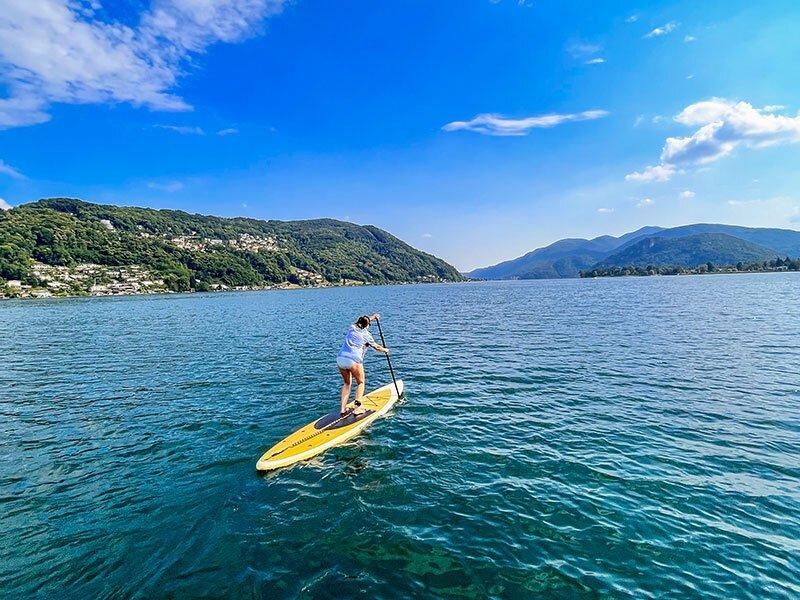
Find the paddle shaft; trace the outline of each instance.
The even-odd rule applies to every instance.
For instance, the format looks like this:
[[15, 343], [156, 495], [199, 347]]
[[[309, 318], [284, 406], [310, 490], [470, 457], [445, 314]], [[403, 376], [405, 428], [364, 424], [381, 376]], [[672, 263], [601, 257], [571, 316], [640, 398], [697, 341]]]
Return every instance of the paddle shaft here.
[[[390, 372], [395, 388], [399, 399], [400, 395], [399, 390], [391, 362], [390, 358], [388, 353], [385, 354]], [[382, 346], [386, 349], [386, 344], [384, 336], [382, 330], [379, 318], [375, 319], [377, 324]]]

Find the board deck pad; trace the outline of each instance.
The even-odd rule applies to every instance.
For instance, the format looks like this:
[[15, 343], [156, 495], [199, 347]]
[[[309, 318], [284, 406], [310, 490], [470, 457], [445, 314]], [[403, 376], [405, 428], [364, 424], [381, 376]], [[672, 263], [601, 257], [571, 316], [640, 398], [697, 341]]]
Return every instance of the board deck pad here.
[[330, 413], [316, 421], [313, 427], [318, 430], [326, 428], [330, 430], [351, 425], [360, 420], [367, 417], [375, 412], [374, 410], [367, 410], [364, 412], [357, 415], [350, 411], [343, 417], [339, 411]]
[[262, 471], [284, 467], [312, 457], [331, 447], [342, 443], [358, 434], [373, 421], [387, 413], [399, 398], [397, 391], [402, 395], [404, 389], [402, 380], [397, 380], [397, 390], [394, 384], [388, 384], [365, 395], [361, 401], [365, 412], [359, 415], [351, 413], [354, 406], [352, 402], [347, 405], [349, 413], [343, 416], [337, 411], [328, 414], [315, 420], [279, 442], [262, 455], [256, 466], [257, 470]]

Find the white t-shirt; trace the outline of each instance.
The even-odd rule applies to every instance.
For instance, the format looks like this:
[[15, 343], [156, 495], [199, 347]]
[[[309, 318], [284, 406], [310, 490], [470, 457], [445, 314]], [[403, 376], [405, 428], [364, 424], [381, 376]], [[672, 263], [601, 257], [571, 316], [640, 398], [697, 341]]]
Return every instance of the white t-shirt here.
[[362, 364], [364, 355], [367, 345], [375, 344], [373, 337], [367, 329], [362, 329], [354, 324], [349, 327], [343, 344], [336, 358], [346, 358], [354, 361]]

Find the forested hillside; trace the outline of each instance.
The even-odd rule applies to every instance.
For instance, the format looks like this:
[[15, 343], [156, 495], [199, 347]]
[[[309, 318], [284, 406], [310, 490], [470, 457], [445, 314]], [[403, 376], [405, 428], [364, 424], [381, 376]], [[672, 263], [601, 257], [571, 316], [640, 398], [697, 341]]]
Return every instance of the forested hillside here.
[[727, 265], [763, 263], [781, 257], [800, 258], [800, 231], [772, 228], [752, 228], [720, 224], [704, 224], [700, 223], [666, 229], [648, 226], [619, 237], [603, 236], [592, 239], [564, 239], [511, 260], [469, 272], [467, 277], [481, 279], [528, 279], [573, 277], [622, 267], [639, 268], [651, 267], [668, 271], [674, 268], [692, 268], [708, 263], [719, 266]]
[[136, 265], [163, 282], [165, 288], [176, 291], [212, 289], [216, 287], [255, 287], [289, 282], [299, 284], [381, 283], [427, 281], [457, 281], [463, 279], [454, 267], [431, 255], [419, 251], [379, 228], [326, 219], [299, 221], [269, 221], [196, 215], [178, 211], [91, 204], [76, 199], [56, 198], [42, 200], [0, 212], [0, 280], [21, 280], [28, 285], [41, 284], [36, 275], [47, 265], [64, 269], [89, 264], [113, 267]]
[[676, 238], [653, 236], [638, 241], [612, 254], [597, 264], [594, 268], [621, 267], [625, 266], [644, 267], [651, 265], [681, 267], [694, 267], [707, 263], [718, 265], [732, 265], [738, 262], [749, 263], [776, 259], [780, 255], [775, 251], [723, 233], [701, 233]]

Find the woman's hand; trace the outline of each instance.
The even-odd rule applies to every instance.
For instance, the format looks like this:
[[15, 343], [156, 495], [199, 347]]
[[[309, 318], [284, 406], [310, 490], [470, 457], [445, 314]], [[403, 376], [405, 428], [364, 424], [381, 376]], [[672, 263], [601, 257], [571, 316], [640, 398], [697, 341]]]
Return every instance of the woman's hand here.
[[379, 320], [380, 316], [380, 314], [378, 313], [374, 313], [374, 314], [370, 316], [370, 320], [374, 321]]

